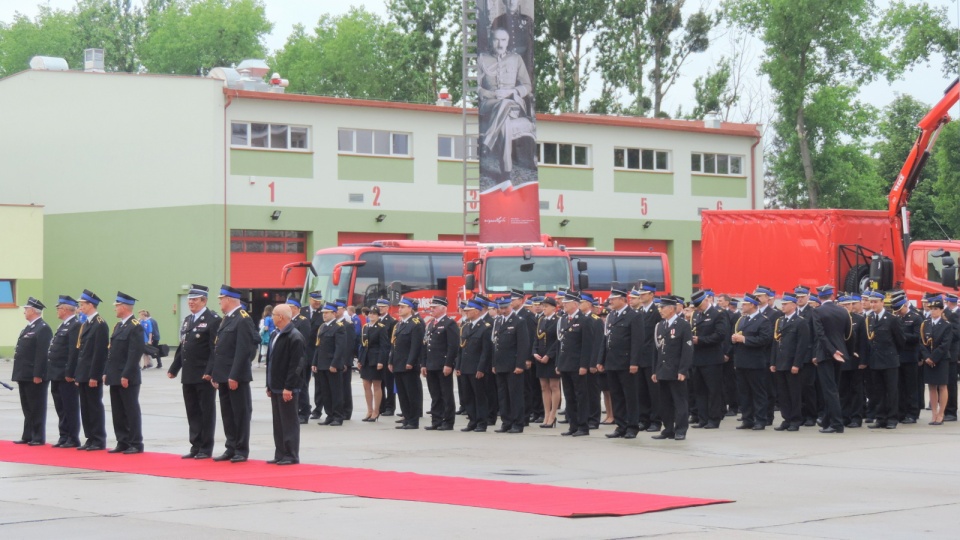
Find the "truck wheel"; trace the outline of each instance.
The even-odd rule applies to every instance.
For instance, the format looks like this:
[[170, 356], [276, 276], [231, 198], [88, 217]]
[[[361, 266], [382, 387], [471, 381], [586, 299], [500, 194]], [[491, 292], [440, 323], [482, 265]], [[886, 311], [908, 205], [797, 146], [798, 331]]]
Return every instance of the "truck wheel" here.
[[844, 282], [844, 291], [853, 293], [854, 292], [859, 293], [868, 288], [870, 280], [869, 277], [869, 265], [856, 265], [849, 271]]

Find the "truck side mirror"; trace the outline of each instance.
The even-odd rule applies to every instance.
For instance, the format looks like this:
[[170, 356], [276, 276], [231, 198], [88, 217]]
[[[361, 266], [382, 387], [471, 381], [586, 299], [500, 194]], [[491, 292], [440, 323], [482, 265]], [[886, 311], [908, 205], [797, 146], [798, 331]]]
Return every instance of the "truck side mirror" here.
[[944, 267], [942, 274], [942, 285], [945, 287], [951, 288], [955, 290], [958, 288], [958, 284], [957, 267]]
[[476, 283], [475, 282], [475, 276], [472, 274], [468, 274], [465, 278], [465, 289], [472, 292], [475, 288]]
[[869, 278], [871, 282], [878, 283], [882, 282], [883, 273], [882, 262], [882, 258], [878, 255], [873, 255], [871, 259], [869, 270]]
[[394, 281], [389, 284], [387, 292], [387, 297], [389, 300], [391, 305], [398, 305], [402, 295], [402, 283], [398, 281]]
[[578, 260], [577, 263], [577, 268], [578, 272], [583, 272], [587, 271], [588, 265], [587, 261], [582, 260]]
[[578, 287], [581, 291], [589, 289], [589, 278], [587, 273], [583, 272], [578, 275]]
[[476, 268], [476, 262], [472, 261], [466, 263], [466, 268], [467, 272], [475, 272]]

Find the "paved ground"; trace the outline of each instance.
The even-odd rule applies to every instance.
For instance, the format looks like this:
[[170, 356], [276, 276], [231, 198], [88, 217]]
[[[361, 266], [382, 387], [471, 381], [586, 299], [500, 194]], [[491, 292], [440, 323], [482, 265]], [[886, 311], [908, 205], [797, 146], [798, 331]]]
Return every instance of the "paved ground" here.
[[[895, 431], [849, 430], [843, 435], [823, 435], [808, 427], [797, 433], [734, 431], [731, 418], [717, 431], [690, 430], [688, 441], [608, 440], [602, 436], [609, 428], [580, 439], [561, 438], [558, 430], [531, 428], [521, 435], [398, 431], [388, 417], [373, 425], [354, 420], [339, 428], [303, 425], [301, 459], [305, 462], [605, 489], [737, 500], [729, 504], [618, 518], [567, 519], [461, 507], [297, 492], [266, 488], [0, 463], [0, 538], [45, 538], [69, 533], [72, 538], [296, 538], [524, 538], [639, 538], [643, 537], [764, 539], [787, 538], [956, 538], [960, 517], [960, 425], [927, 426], [928, 411], [919, 425], [902, 426]], [[147, 450], [180, 454], [187, 450], [186, 427], [178, 383], [166, 379], [164, 370], [149, 370], [141, 394]], [[255, 394], [251, 459], [269, 459], [273, 453], [268, 400], [259, 390]], [[0, 390], [0, 439], [18, 439], [22, 422], [17, 393]], [[12, 363], [0, 360], [0, 380], [9, 380]], [[56, 435], [56, 416], [50, 404], [47, 433]], [[355, 403], [363, 403], [359, 381], [354, 385]], [[262, 384], [263, 370], [255, 370], [256, 386]]]

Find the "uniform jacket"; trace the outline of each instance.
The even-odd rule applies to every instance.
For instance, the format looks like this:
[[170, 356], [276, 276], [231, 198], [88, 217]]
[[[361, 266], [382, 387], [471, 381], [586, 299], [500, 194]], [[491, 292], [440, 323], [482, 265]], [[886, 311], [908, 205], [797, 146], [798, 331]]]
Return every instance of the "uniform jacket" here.
[[744, 335], [745, 343], [737, 343], [733, 346], [735, 367], [739, 369], [766, 369], [769, 365], [770, 351], [773, 338], [773, 322], [757, 312], [753, 317], [741, 316], [734, 331]]
[[333, 320], [319, 327], [315, 343], [315, 358], [313, 365], [320, 371], [327, 371], [332, 367], [343, 371], [348, 365], [353, 354], [348, 348], [348, 341], [347, 326], [343, 321]]
[[808, 322], [796, 313], [790, 317], [784, 316], [774, 321], [774, 340], [772, 348], [771, 365], [775, 367], [777, 371], [789, 371], [792, 367], [800, 368], [809, 357], [810, 341], [810, 327]]
[[24, 328], [20, 333], [15, 350], [12, 380], [20, 382], [32, 382], [35, 377], [47, 380], [47, 354], [53, 335], [52, 330], [42, 317], [38, 317]]
[[867, 366], [869, 361], [870, 347], [866, 332], [865, 317], [857, 313], [850, 313], [850, 319], [852, 322], [852, 331], [849, 338], [846, 342], [848, 351], [851, 351], [852, 360], [848, 358], [841, 369], [845, 371], [855, 369], [859, 369], [859, 366]]
[[208, 368], [212, 362], [217, 334], [222, 320], [220, 316], [206, 308], [201, 315], [193, 321], [193, 313], [185, 319], [180, 330], [180, 343], [174, 355], [174, 359], [168, 371], [175, 376], [182, 370], [181, 384], [197, 384], [202, 383], [204, 374], [209, 372]]
[[659, 323], [655, 330], [655, 341], [658, 353], [654, 371], [658, 381], [668, 381], [679, 380], [678, 376], [682, 374], [685, 378], [689, 376], [689, 371], [693, 363], [693, 357], [692, 330], [688, 322], [678, 315], [671, 324], [664, 320]]
[[818, 357], [818, 361], [825, 361], [832, 360], [836, 352], [841, 352], [848, 363], [855, 363], [857, 360], [851, 360], [852, 354], [848, 352], [846, 339], [851, 334], [853, 322], [849, 312], [832, 300], [813, 311], [814, 337], [817, 343], [817, 349], [814, 354]]
[[312, 364], [312, 358], [313, 346], [307, 346], [307, 342], [314, 346], [316, 340], [312, 330], [312, 325], [309, 319], [302, 312], [291, 320], [291, 322], [300, 334], [304, 341], [303, 352], [303, 357], [300, 364], [300, 370], [301, 376], [305, 369], [309, 369]]
[[527, 342], [530, 347], [525, 353], [525, 361], [532, 361], [533, 348], [536, 342], [537, 317], [532, 311], [522, 307], [522, 308], [514, 312], [519, 318], [523, 320], [527, 330], [528, 336]]
[[498, 317], [493, 324], [492, 340], [494, 344], [493, 359], [493, 368], [500, 374], [505, 374], [511, 372], [515, 369], [526, 369], [526, 362], [529, 358], [532, 351], [528, 324], [528, 320], [520, 317], [516, 312], [512, 312], [507, 318]]
[[144, 353], [145, 344], [143, 330], [139, 320], [132, 316], [124, 322], [116, 322], [110, 340], [110, 344], [105, 371], [106, 379], [106, 384], [112, 386], [121, 385], [121, 378], [127, 378], [129, 386], [141, 384], [141, 375], [140, 362]]
[[[106, 364], [109, 342], [109, 330], [106, 323], [98, 313], [96, 316], [83, 323], [80, 330], [77, 344], [78, 352], [76, 369], [74, 370], [76, 381], [80, 384], [84, 384], [91, 380], [96, 380], [100, 385]], [[71, 371], [68, 366], [68, 373]]]
[[807, 351], [803, 362], [804, 364], [812, 362], [812, 359], [816, 356], [819, 345], [815, 336], [815, 332], [813, 318], [813, 314], [814, 310], [813, 306], [808, 303], [806, 306], [797, 308], [797, 314], [805, 320], [808, 326], [809, 342]]
[[393, 367], [393, 373], [405, 372], [409, 364], [413, 370], [419, 371], [421, 352], [425, 332], [422, 320], [415, 316], [411, 316], [407, 321], [400, 320], [395, 324], [391, 340], [392, 346], [390, 357], [390, 363]]
[[305, 354], [305, 339], [295, 326], [286, 331], [277, 331], [275, 337], [271, 335], [271, 343], [269, 347], [267, 359], [267, 376], [266, 387], [273, 392], [281, 392], [285, 390], [299, 391], [303, 384], [302, 374], [305, 367], [302, 362]]
[[879, 316], [872, 312], [866, 317], [865, 328], [869, 344], [869, 355], [868, 364], [871, 369], [883, 369], [898, 368], [900, 364], [900, 350], [904, 348], [904, 337], [902, 321], [884, 309]]
[[[960, 336], [960, 310], [956, 311], [952, 311], [951, 309], [943, 309], [943, 316], [950, 322], [953, 327], [953, 332], [954, 336]], [[960, 356], [960, 340], [955, 337], [951, 346], [951, 358], [955, 360]]]
[[587, 317], [578, 310], [571, 319], [567, 314], [561, 315], [557, 324], [558, 340], [560, 344], [557, 362], [557, 370], [561, 372], [576, 372], [583, 368], [589, 368], [594, 358], [594, 343], [601, 337], [596, 332], [595, 326], [587, 321]]
[[656, 326], [662, 319], [656, 305], [651, 304], [649, 310], [646, 310], [641, 306], [637, 311], [641, 318], [643, 325], [643, 344], [640, 355], [639, 362], [639, 367], [653, 368], [657, 353], [655, 341], [655, 330]]
[[389, 336], [385, 326], [379, 321], [375, 324], [367, 324], [362, 327], [361, 332], [361, 346], [359, 360], [360, 365], [375, 368], [380, 364], [386, 365], [388, 361], [390, 346]]
[[453, 368], [456, 363], [456, 358], [459, 347], [459, 329], [455, 321], [450, 316], [445, 316], [440, 319], [431, 321], [425, 329], [424, 346], [422, 350], [423, 358], [423, 366], [432, 371], [441, 370], [445, 367]]
[[230, 380], [241, 382], [252, 382], [251, 362], [255, 355], [260, 342], [259, 334], [255, 324], [247, 312], [242, 309], [236, 309], [233, 313], [224, 317], [221, 322], [215, 339], [214, 360], [207, 365], [207, 374], [211, 375], [213, 381], [219, 384], [226, 383]]
[[546, 356], [555, 361], [559, 350], [559, 345], [557, 333], [557, 326], [560, 315], [555, 313], [553, 317], [548, 318], [544, 316], [539, 317], [537, 322], [536, 341], [534, 349], [535, 353], [542, 356]]
[[639, 366], [644, 339], [644, 326], [642, 316], [627, 305], [619, 316], [614, 310], [607, 317], [607, 330], [604, 353], [600, 358], [600, 362], [606, 370], [627, 370], [632, 366]]
[[723, 363], [725, 343], [729, 342], [729, 335], [728, 316], [720, 311], [716, 306], [711, 306], [702, 312], [698, 310], [693, 313], [692, 321], [692, 331], [697, 340], [694, 346], [694, 366], [718, 365]]
[[491, 368], [493, 346], [492, 337], [492, 325], [481, 318], [475, 324], [469, 321], [461, 327], [459, 340], [460, 352], [458, 356], [456, 368], [463, 375], [474, 375], [478, 372], [488, 373]]
[[734, 330], [740, 317], [740, 313], [738, 311], [728, 310], [721, 310], [726, 317], [728, 326], [726, 338], [722, 347], [723, 354], [733, 360], [733, 344], [730, 338], [734, 335]]
[[911, 307], [906, 314], [901, 317], [904, 340], [904, 345], [900, 352], [900, 364], [906, 364], [916, 363], [920, 360], [919, 349], [920, 328], [923, 322], [923, 317], [915, 308]]
[[52, 381], [62, 381], [67, 377], [73, 378], [73, 372], [68, 372], [68, 367], [76, 368], [76, 359], [78, 352], [76, 345], [78, 338], [81, 324], [75, 315], [61, 323], [51, 340], [47, 356], [47, 378]]
[[923, 360], [930, 359], [937, 365], [943, 362], [948, 362], [952, 360], [952, 353], [951, 353], [953, 341], [957, 338], [954, 333], [953, 325], [943, 317], [935, 323], [930, 318], [922, 322], [921, 329], [921, 344], [920, 353]]
[[344, 328], [346, 332], [346, 363], [343, 367], [353, 367], [353, 360], [357, 357], [359, 345], [360, 345], [357, 336], [357, 331], [353, 320], [348, 315], [345, 320], [342, 318], [338, 320], [343, 323]]

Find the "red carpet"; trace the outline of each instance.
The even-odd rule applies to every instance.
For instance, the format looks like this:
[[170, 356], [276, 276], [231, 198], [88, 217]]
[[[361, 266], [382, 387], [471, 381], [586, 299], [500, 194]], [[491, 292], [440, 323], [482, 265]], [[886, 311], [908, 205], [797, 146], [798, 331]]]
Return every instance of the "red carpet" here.
[[216, 463], [209, 460], [183, 460], [177, 455], [157, 453], [132, 455], [108, 454], [104, 451], [92, 452], [79, 452], [72, 449], [56, 449], [49, 446], [32, 447], [0, 441], [0, 461], [172, 478], [201, 480], [381, 499], [438, 503], [565, 517], [622, 516], [687, 507], [724, 503], [729, 501], [586, 489], [364, 469], [304, 464], [283, 467], [252, 460], [242, 464]]

